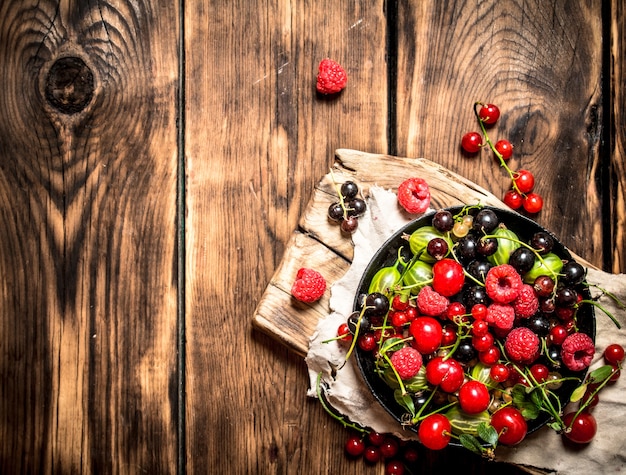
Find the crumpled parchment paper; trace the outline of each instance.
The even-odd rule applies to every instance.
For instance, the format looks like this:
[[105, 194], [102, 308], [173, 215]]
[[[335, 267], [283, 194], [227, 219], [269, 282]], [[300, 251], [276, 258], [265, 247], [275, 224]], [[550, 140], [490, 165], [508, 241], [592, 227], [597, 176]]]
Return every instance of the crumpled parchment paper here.
[[[325, 388], [325, 397], [335, 410], [354, 422], [383, 433], [392, 433], [403, 439], [417, 439], [416, 434], [403, 428], [374, 398], [363, 380], [353, 357], [345, 361], [346, 349], [334, 341], [323, 343], [336, 336], [337, 327], [351, 314], [355, 292], [363, 272], [373, 255], [395, 231], [412, 219], [398, 208], [395, 193], [375, 186], [370, 189], [367, 213], [359, 219], [359, 227], [353, 235], [354, 255], [352, 265], [343, 277], [331, 287], [331, 313], [319, 323], [314, 334], [310, 338], [310, 347], [306, 358], [310, 379], [309, 397], [317, 397], [317, 379], [320, 372]], [[626, 378], [622, 377], [614, 384], [605, 386], [600, 394], [600, 402], [593, 412], [598, 424], [597, 435], [591, 443], [580, 447], [574, 447], [563, 442], [562, 436], [546, 426], [529, 435], [518, 447], [497, 446], [496, 460], [561, 474], [620, 473], [626, 471]], [[626, 347], [626, 311], [618, 308], [612, 299], [603, 295], [599, 302], [621, 322], [622, 330], [618, 329], [608, 316], [596, 308], [596, 354], [590, 369], [603, 365], [601, 352], [609, 343], [619, 343]], [[622, 302], [626, 302], [626, 276], [611, 274], [588, 268], [587, 281], [615, 294]]]

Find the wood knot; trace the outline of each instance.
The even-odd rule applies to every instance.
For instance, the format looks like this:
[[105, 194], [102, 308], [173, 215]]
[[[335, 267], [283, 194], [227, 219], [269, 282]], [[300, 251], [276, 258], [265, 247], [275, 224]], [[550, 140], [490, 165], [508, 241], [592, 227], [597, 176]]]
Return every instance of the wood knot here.
[[59, 59], [51, 66], [46, 79], [45, 94], [46, 98], [51, 105], [62, 113], [69, 114], [74, 114], [80, 112], [88, 105], [92, 98], [94, 93], [94, 78], [92, 72], [82, 59], [75, 57], [64, 57]]

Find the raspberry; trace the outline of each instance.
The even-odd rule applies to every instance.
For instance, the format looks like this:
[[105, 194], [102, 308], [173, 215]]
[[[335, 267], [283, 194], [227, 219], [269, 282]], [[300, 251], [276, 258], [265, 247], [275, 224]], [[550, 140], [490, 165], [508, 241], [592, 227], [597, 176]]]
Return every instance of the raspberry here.
[[291, 293], [297, 300], [308, 303], [312, 303], [320, 299], [323, 295], [326, 289], [326, 282], [323, 276], [316, 270], [305, 268], [300, 268], [297, 273], [296, 278], [292, 286]]
[[524, 364], [529, 364], [536, 360], [539, 355], [540, 347], [540, 339], [533, 331], [525, 327], [517, 327], [510, 331], [505, 341], [504, 347], [507, 354], [512, 361]]
[[492, 303], [487, 308], [487, 313], [485, 317], [485, 321], [498, 329], [507, 331], [514, 327], [515, 316], [514, 308], [510, 305], [504, 305], [496, 303]]
[[445, 313], [450, 303], [448, 299], [434, 290], [431, 286], [425, 286], [419, 291], [417, 298], [417, 307], [423, 315], [432, 316], [438, 316]]
[[399, 204], [410, 214], [417, 214], [424, 213], [430, 205], [430, 201], [431, 197], [429, 187], [423, 178], [408, 178], [399, 185], [397, 195]]
[[523, 285], [517, 297], [513, 302], [513, 306], [515, 311], [515, 315], [520, 318], [529, 318], [537, 313], [539, 306], [539, 302], [533, 287], [528, 284], [523, 284]]
[[508, 264], [503, 264], [492, 267], [488, 272], [485, 279], [485, 286], [487, 294], [495, 303], [506, 304], [514, 301], [517, 297], [523, 285], [522, 279], [514, 267]]
[[317, 77], [316, 88], [319, 93], [327, 95], [330, 94], [336, 94], [345, 88], [347, 83], [347, 76], [346, 72], [342, 66], [333, 60], [326, 58], [321, 61], [319, 65], [319, 71]]
[[402, 380], [407, 380], [418, 374], [423, 362], [422, 356], [419, 351], [412, 347], [405, 347], [395, 351], [391, 357], [391, 362], [393, 366]]
[[561, 347], [561, 357], [563, 362], [567, 368], [573, 371], [580, 371], [586, 369], [591, 364], [595, 351], [595, 346], [593, 340], [586, 334], [578, 332], [567, 336]]

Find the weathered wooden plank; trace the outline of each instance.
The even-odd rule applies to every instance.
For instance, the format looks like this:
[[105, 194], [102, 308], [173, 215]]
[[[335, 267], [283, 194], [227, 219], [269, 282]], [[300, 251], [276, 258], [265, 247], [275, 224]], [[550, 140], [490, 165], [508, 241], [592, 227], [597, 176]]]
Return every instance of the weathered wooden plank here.
[[609, 142], [611, 155], [610, 168], [609, 195], [611, 212], [608, 219], [610, 223], [612, 232], [610, 238], [605, 241], [611, 244], [610, 260], [612, 272], [626, 272], [626, 130], [624, 126], [626, 106], [626, 70], [624, 64], [626, 53], [626, 13], [624, 2], [614, 0], [611, 4], [611, 24], [606, 26], [610, 31], [611, 36], [609, 61], [611, 94], [608, 99], [613, 99], [604, 106], [610, 108], [611, 123], [604, 126], [610, 128], [610, 138]]
[[530, 169], [536, 176], [536, 191], [544, 196], [544, 209], [535, 219], [561, 237], [564, 243], [597, 266], [603, 266], [601, 192], [598, 188], [601, 171], [599, 152], [602, 126], [602, 1], [548, 3], [537, 1], [500, 1], [466, 2], [398, 2], [397, 154], [403, 156], [421, 156], [441, 164], [502, 197], [511, 184], [508, 176], [498, 166], [488, 150], [484, 149], [479, 157], [469, 158], [462, 154], [459, 147], [461, 136], [466, 132], [480, 129], [472, 111], [474, 101], [493, 102], [501, 108], [502, 117], [489, 133], [493, 140], [508, 138], [515, 146], [510, 165], [513, 169]]
[[[318, 179], [329, 171], [337, 147], [348, 147], [383, 152], [387, 150], [387, 85], [384, 43], [386, 34], [383, 1], [366, 2], [244, 1], [225, 2], [185, 1], [186, 84], [187, 244], [186, 318], [187, 470], [204, 474], [209, 466], [214, 473], [322, 473], [331, 468], [336, 473], [361, 473], [362, 467], [344, 459], [341, 449], [345, 433], [328, 429], [322, 408], [305, 397], [308, 381], [303, 360], [259, 331], [251, 332], [254, 309], [277, 268]], [[349, 74], [348, 86], [339, 97], [325, 99], [315, 94], [315, 80], [319, 60], [330, 56], [344, 66]]]
[[175, 5], [145, 1], [75, 2], [41, 0], [0, 3], [0, 75], [4, 90], [0, 97], [0, 240], [0, 376], [0, 473], [173, 473], [176, 469], [176, 267], [176, 150], [177, 11]]

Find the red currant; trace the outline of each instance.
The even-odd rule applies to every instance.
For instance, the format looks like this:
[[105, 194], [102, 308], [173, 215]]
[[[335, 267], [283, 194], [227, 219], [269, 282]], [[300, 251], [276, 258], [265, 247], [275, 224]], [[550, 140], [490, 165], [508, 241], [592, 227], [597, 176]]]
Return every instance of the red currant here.
[[398, 442], [393, 437], [387, 436], [384, 440], [380, 446], [380, 452], [383, 457], [387, 459], [393, 458], [397, 455], [399, 448]]
[[613, 366], [612, 369], [612, 373], [609, 380], [610, 382], [614, 382], [618, 380], [620, 378], [621, 372], [620, 368], [616, 366]]
[[503, 444], [512, 446], [520, 443], [525, 438], [528, 428], [527, 423], [520, 411], [514, 407], [510, 406], [506, 406], [496, 411], [491, 417], [491, 424], [496, 430], [499, 435], [499, 442]]
[[347, 324], [348, 323], [342, 323], [339, 327], [337, 331], [337, 337], [339, 337], [340, 341], [348, 343], [352, 341], [353, 337]]
[[351, 435], [348, 439], [345, 444], [345, 450], [347, 454], [353, 457], [360, 457], [365, 450], [365, 444], [361, 437], [356, 435]]
[[428, 415], [420, 424], [418, 428], [418, 435], [421, 442], [426, 448], [433, 450], [440, 450], [448, 446], [451, 436], [451, 424], [445, 415], [437, 413]]
[[561, 346], [565, 339], [569, 334], [569, 333], [565, 325], [561, 324], [558, 324], [553, 326], [550, 330], [549, 335], [549, 339], [552, 344], [559, 346]]
[[360, 349], [366, 352], [370, 352], [375, 350], [377, 346], [377, 342], [375, 337], [373, 333], [366, 333], [366, 334], [359, 336], [357, 340], [357, 343]]
[[454, 302], [450, 303], [446, 312], [447, 318], [452, 321], [456, 321], [454, 317], [459, 317], [465, 314], [466, 312], [465, 306], [460, 302]]
[[597, 424], [595, 418], [591, 413], [583, 411], [576, 416], [576, 412], [569, 412], [563, 416], [563, 422], [566, 428], [563, 433], [566, 438], [576, 443], [583, 444], [589, 443], [594, 437], [597, 431]]
[[472, 307], [471, 311], [472, 315], [475, 320], [484, 320], [487, 314], [487, 306], [484, 304], [476, 304]]
[[391, 324], [395, 327], [402, 327], [409, 322], [408, 321], [408, 320], [406, 312], [402, 311], [392, 311], [394, 312], [390, 312], [390, 316], [389, 317]]
[[453, 345], [456, 341], [457, 337], [457, 333], [455, 327], [451, 324], [447, 324], [442, 326], [442, 334], [441, 347], [445, 347]]
[[376, 464], [380, 461], [381, 457], [381, 453], [379, 447], [370, 445], [365, 448], [363, 456], [366, 462], [372, 464]]
[[410, 305], [410, 301], [406, 295], [405, 295], [398, 294], [393, 297], [392, 302], [392, 308], [395, 310], [400, 311], [404, 311], [408, 309]]
[[513, 147], [511, 143], [507, 140], [502, 139], [497, 142], [494, 146], [497, 152], [501, 155], [502, 159], [506, 161], [510, 159], [512, 155], [513, 151]]
[[472, 345], [476, 350], [480, 352], [485, 351], [491, 347], [494, 343], [494, 337], [491, 333], [487, 332], [482, 335], [474, 335], [472, 338]]
[[468, 153], [472, 154], [476, 153], [480, 150], [483, 145], [482, 140], [482, 136], [477, 132], [469, 132], [464, 134], [461, 141], [461, 147]]
[[528, 170], [523, 169], [516, 172], [514, 178], [515, 184], [520, 192], [524, 194], [529, 193], [533, 190], [535, 182], [534, 175]]
[[487, 334], [489, 330], [489, 326], [487, 322], [484, 320], [475, 320], [472, 325], [472, 334], [476, 337], [481, 337]]
[[614, 365], [618, 365], [624, 360], [625, 356], [625, 350], [621, 345], [617, 344], [611, 344], [606, 347], [604, 354], [604, 358], [607, 364]]
[[492, 104], [483, 104], [479, 110], [478, 114], [481, 121], [486, 124], [489, 125], [496, 123], [500, 116], [500, 110], [496, 105]]
[[510, 371], [509, 367], [502, 363], [497, 363], [492, 366], [490, 370], [490, 375], [491, 379], [498, 383], [502, 383], [508, 380], [510, 375]]
[[384, 441], [386, 437], [385, 434], [379, 432], [373, 431], [372, 431], [368, 433], [368, 439], [369, 443], [375, 446], [380, 446]]
[[481, 362], [486, 365], [489, 366], [496, 364], [500, 358], [501, 353], [498, 347], [492, 344], [490, 347], [483, 351], [479, 352], [478, 356], [480, 361]]
[[503, 198], [503, 202], [512, 209], [518, 209], [522, 206], [523, 200], [522, 195], [515, 190], [511, 189], [506, 192]]
[[476, 414], [484, 411], [489, 407], [491, 397], [488, 388], [482, 382], [475, 380], [471, 380], [462, 385], [459, 391], [459, 403], [463, 411], [469, 414]]
[[530, 193], [525, 196], [522, 204], [525, 211], [529, 213], [534, 214], [540, 212], [543, 206], [543, 198], [539, 194], [535, 193]]
[[395, 460], [390, 460], [392, 461], [387, 462], [385, 466], [385, 475], [404, 475], [405, 471], [404, 465], [399, 461]]
[[530, 366], [530, 371], [534, 379], [539, 383], [545, 382], [548, 378], [550, 370], [546, 365], [537, 363]]

